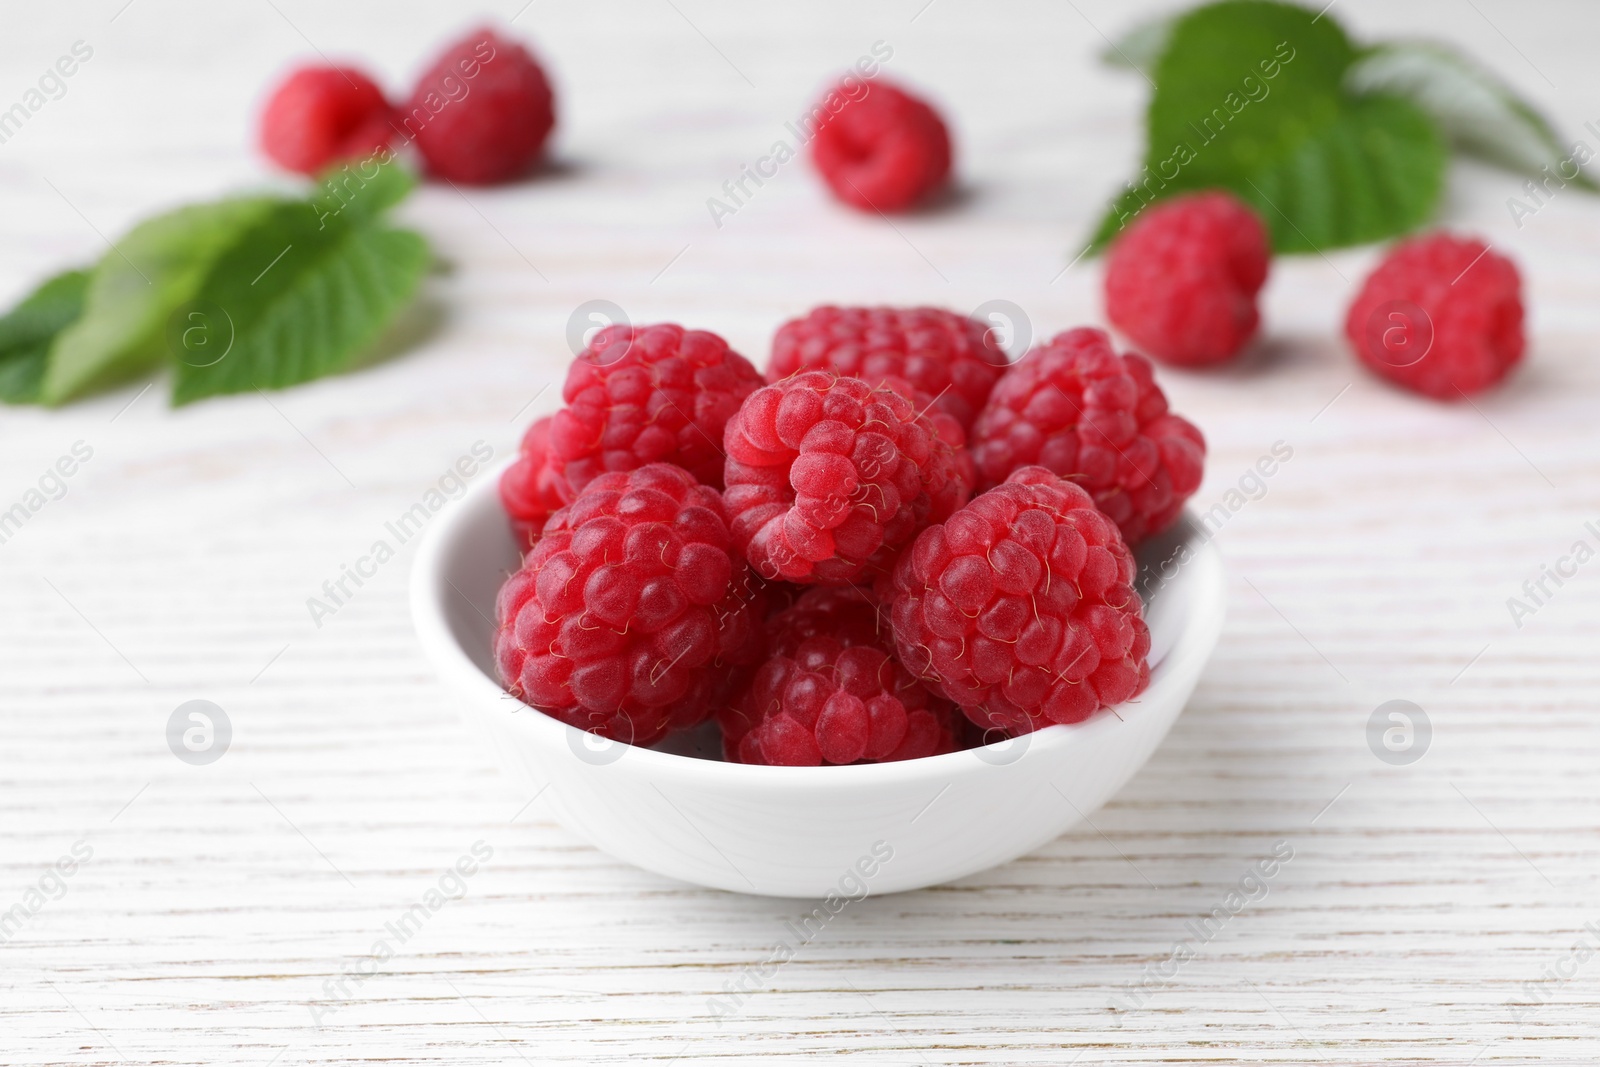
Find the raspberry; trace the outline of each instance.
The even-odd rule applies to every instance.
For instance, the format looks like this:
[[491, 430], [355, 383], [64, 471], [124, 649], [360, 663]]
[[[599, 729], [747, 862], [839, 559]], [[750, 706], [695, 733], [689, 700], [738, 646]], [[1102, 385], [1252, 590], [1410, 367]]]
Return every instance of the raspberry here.
[[858, 588], [821, 586], [804, 587], [789, 585], [783, 587], [796, 592], [790, 603], [772, 612], [765, 620], [766, 648], [769, 655], [790, 655], [805, 641], [822, 636], [834, 637], [846, 647], [863, 646], [883, 646], [892, 652], [892, 647], [883, 645], [888, 627], [887, 613], [879, 606], [879, 602]]
[[815, 131], [812, 148], [812, 161], [839, 201], [868, 211], [897, 212], [913, 206], [944, 185], [951, 167], [951, 144], [945, 124], [929, 104], [881, 80], [858, 83], [866, 92], [854, 96], [844, 83], [829, 92], [812, 112], [822, 116]]
[[1009, 361], [985, 323], [941, 309], [847, 308], [824, 306], [783, 324], [775, 335], [766, 378], [774, 382], [802, 370], [830, 370], [838, 374], [859, 377], [874, 385], [888, 378], [904, 379], [938, 409], [954, 417], [964, 431], [968, 430]]
[[748, 689], [734, 706], [720, 715], [727, 759], [742, 763], [807, 766], [910, 759], [956, 750], [963, 735], [961, 717], [950, 702], [933, 695], [895, 660], [892, 642], [875, 603], [856, 590], [820, 587], [807, 590], [794, 605], [772, 616], [766, 624], [769, 659], [758, 668]]
[[1198, 429], [1181, 417], [1169, 413], [1166, 397], [1154, 380], [1151, 363], [1136, 354], [1117, 356], [1103, 330], [1081, 328], [1063, 332], [1019, 361], [999, 380], [973, 430], [971, 445], [981, 488], [996, 486], [1019, 467], [1038, 464], [1081, 485], [1117, 525], [1127, 543], [1134, 546], [1170, 525], [1200, 484], [1206, 444]]
[[420, 78], [402, 116], [432, 174], [458, 183], [484, 185], [507, 181], [525, 174], [539, 156], [554, 123], [553, 94], [542, 68], [523, 46], [483, 28], [451, 46]]
[[260, 145], [267, 156], [286, 169], [306, 174], [316, 174], [334, 162], [367, 156], [387, 145], [393, 134], [393, 110], [375, 81], [357, 69], [318, 65], [303, 67], [293, 72], [271, 95], [261, 118]]
[[551, 417], [543, 417], [531, 424], [522, 440], [519, 458], [503, 472], [499, 484], [500, 497], [522, 552], [527, 552], [538, 538], [545, 523], [553, 513], [570, 501], [572, 495], [558, 468], [551, 460], [548, 449], [548, 440]]
[[720, 445], [725, 425], [744, 399], [763, 383], [759, 372], [715, 334], [669, 325], [641, 327], [614, 324], [599, 331], [569, 369], [562, 395], [568, 407], [554, 415], [549, 435], [550, 451], [574, 494], [603, 472], [631, 470], [652, 462], [672, 462], [686, 469], [702, 484], [722, 487], [723, 452]]
[[728, 422], [726, 432], [725, 498], [733, 541], [762, 577], [802, 583], [847, 584], [870, 570], [887, 571], [894, 555], [927, 523], [943, 520], [964, 502], [969, 491], [954, 449], [928, 416], [919, 414], [902, 391], [823, 371], [807, 371], [754, 391]]
[[1259, 317], [1255, 299], [1267, 276], [1270, 254], [1269, 235], [1252, 209], [1225, 192], [1213, 191], [1176, 197], [1146, 209], [1111, 246], [1104, 278], [1108, 318], [1121, 332], [1154, 357], [1180, 366], [1202, 366], [1226, 361], [1241, 350], [1258, 329]]
[[1149, 633], [1132, 587], [1136, 565], [1120, 534], [1082, 488], [1038, 466], [1015, 471], [1003, 485], [979, 496], [944, 523], [925, 530], [897, 564], [891, 623], [902, 664], [963, 708], [975, 724], [1020, 735], [1053, 723], [1072, 723], [1136, 696], [1148, 684]]
[[1398, 244], [1367, 279], [1347, 314], [1346, 333], [1360, 360], [1379, 375], [1422, 394], [1442, 400], [1477, 393], [1499, 383], [1522, 358], [1525, 345], [1519, 272], [1511, 261], [1491, 251], [1480, 240], [1435, 232]]
[[520, 570], [508, 579], [498, 595], [495, 655], [500, 678], [510, 694], [575, 727], [634, 744], [649, 745], [674, 728], [695, 725], [726, 699], [740, 667], [755, 663], [761, 651], [759, 596], [744, 561], [731, 551], [719, 495], [671, 464], [652, 464], [628, 473], [610, 473], [595, 479], [573, 503], [553, 514]]

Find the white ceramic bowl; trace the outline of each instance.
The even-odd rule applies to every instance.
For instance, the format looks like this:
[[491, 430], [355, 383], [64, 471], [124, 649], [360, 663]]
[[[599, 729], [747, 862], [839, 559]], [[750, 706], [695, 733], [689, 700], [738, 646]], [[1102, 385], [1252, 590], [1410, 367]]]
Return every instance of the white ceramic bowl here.
[[1189, 555], [1147, 599], [1153, 646], [1151, 684], [1139, 698], [1089, 720], [968, 751], [897, 763], [807, 768], [744, 766], [719, 761], [713, 736], [681, 738], [671, 751], [640, 748], [591, 736], [523, 705], [503, 692], [494, 675], [491, 647], [496, 592], [519, 558], [496, 494], [496, 478], [488, 476], [436, 518], [421, 546], [412, 572], [411, 607], [422, 648], [525, 797], [544, 796], [562, 823], [603, 851], [654, 872], [705, 886], [764, 895], [806, 897], [891, 892], [938, 884], [1007, 862], [1044, 844], [1105, 803], [1139, 768], [1158, 745], [1190, 696], [1219, 635], [1225, 612], [1221, 559], [1189, 520], [1141, 551], [1142, 580], [1186, 545]]

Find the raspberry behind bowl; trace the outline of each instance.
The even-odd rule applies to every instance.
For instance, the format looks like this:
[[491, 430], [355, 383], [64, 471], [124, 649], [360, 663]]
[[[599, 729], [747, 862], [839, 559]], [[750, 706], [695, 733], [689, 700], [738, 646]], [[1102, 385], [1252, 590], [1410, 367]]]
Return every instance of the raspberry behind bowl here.
[[484, 27], [452, 44], [419, 79], [400, 117], [406, 130], [415, 141], [431, 175], [462, 184], [485, 185], [510, 181], [527, 173], [534, 166], [555, 123], [554, 96], [544, 70], [523, 45]]
[[[1004, 743], [918, 759], [826, 767], [752, 766], [716, 760], [716, 749], [699, 750], [671, 739], [653, 749], [607, 740], [528, 707], [503, 691], [493, 654], [495, 601], [507, 574], [520, 568], [520, 555], [490, 472], [434, 517], [418, 547], [411, 582], [412, 611], [421, 648], [502, 767], [508, 811], [530, 799], [577, 834], [611, 855], [666, 876], [735, 892], [816, 899], [840, 891], [842, 877], [876, 895], [943, 883], [1003, 863], [1046, 843], [1107, 801], [1152, 753], [1192, 692], [1222, 626], [1223, 586], [1220, 557], [1198, 528], [1182, 522], [1144, 546], [1145, 561], [1164, 573], [1144, 611], [1150, 628], [1149, 685], [1135, 700], [1074, 725], [1049, 727]], [[480, 788], [494, 790], [502, 779], [486, 778]]]
[[951, 139], [944, 122], [930, 104], [880, 78], [835, 86], [812, 110], [820, 117], [812, 143], [812, 161], [836, 198], [846, 204], [867, 212], [902, 212], [926, 201], [947, 183], [952, 159]]
[[259, 137], [262, 150], [272, 161], [289, 170], [313, 176], [332, 163], [366, 156], [388, 145], [396, 134], [392, 126], [394, 111], [376, 82], [364, 72], [351, 67], [308, 65], [296, 70], [273, 90], [261, 116]]
[[1346, 314], [1346, 335], [1359, 360], [1380, 377], [1434, 399], [1453, 400], [1482, 392], [1500, 383], [1522, 360], [1526, 346], [1520, 276], [1515, 265], [1479, 239], [1438, 232], [1399, 242], [1368, 277]]
[[1271, 256], [1268, 232], [1252, 208], [1226, 192], [1216, 190], [1183, 195], [1149, 206], [1118, 236], [1109, 249], [1104, 278], [1107, 318], [1136, 345], [1157, 359], [1179, 366], [1196, 367], [1226, 362], [1240, 353], [1256, 332], [1259, 322], [1256, 298], [1267, 277]]

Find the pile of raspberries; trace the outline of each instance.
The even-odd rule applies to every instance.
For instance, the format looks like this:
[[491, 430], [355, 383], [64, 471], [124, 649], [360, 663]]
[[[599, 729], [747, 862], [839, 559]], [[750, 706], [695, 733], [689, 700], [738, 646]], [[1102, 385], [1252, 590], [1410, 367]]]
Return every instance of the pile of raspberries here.
[[846, 764], [922, 758], [1082, 719], [1136, 697], [1149, 682], [1149, 639], [1129, 548], [1169, 527], [1200, 483], [1206, 444], [1197, 428], [1171, 412], [1144, 356], [1118, 353], [1100, 329], [1069, 329], [1010, 364], [986, 323], [945, 310], [825, 307], [778, 329], [765, 376], [717, 335], [674, 325], [610, 326], [598, 332], [568, 370], [560, 412], [532, 423], [499, 490], [525, 557], [499, 593], [495, 659], [507, 692], [569, 725], [640, 746], [714, 719], [730, 761], [770, 765]]

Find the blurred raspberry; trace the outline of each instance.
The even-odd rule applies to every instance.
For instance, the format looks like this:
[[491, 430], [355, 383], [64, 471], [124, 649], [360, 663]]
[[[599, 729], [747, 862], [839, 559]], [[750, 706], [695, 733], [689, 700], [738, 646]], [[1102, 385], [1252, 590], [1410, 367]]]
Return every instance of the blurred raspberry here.
[[1110, 247], [1104, 279], [1108, 319], [1136, 345], [1156, 358], [1178, 365], [1197, 366], [1224, 362], [1243, 349], [1259, 326], [1256, 296], [1266, 280], [1271, 254], [1267, 231], [1251, 208], [1221, 190], [1177, 196], [1146, 208]]
[[871, 82], [842, 83], [829, 92], [812, 111], [821, 116], [812, 144], [812, 161], [836, 197], [845, 203], [866, 211], [900, 212], [927, 198], [945, 184], [951, 167], [951, 143], [945, 124], [931, 105], [879, 79]]
[[1380, 376], [1432, 398], [1447, 399], [1478, 393], [1500, 382], [1522, 359], [1525, 347], [1520, 278], [1515, 265], [1479, 240], [1440, 232], [1414, 238], [1398, 244], [1369, 276], [1348, 311], [1345, 331], [1360, 360]]
[[355, 68], [315, 65], [298, 68], [274, 90], [262, 114], [259, 143], [267, 156], [284, 168], [312, 176], [335, 162], [366, 157], [386, 146], [394, 135], [392, 108], [373, 79]]
[[519, 570], [506, 581], [498, 596], [495, 654], [499, 676], [510, 694], [568, 724], [614, 739], [641, 745], [651, 744], [673, 729], [695, 725], [726, 702], [741, 679], [740, 668], [755, 664], [762, 650], [759, 594], [743, 560], [731, 548], [718, 494], [671, 464], [652, 464], [628, 473], [609, 473], [593, 480], [573, 503], [553, 514]]
[[907, 381], [934, 409], [951, 415], [967, 432], [1008, 363], [986, 323], [937, 308], [845, 308], [824, 306], [783, 324], [775, 335], [766, 378], [773, 383], [802, 370], [828, 370], [877, 384], [890, 377]]
[[715, 334], [669, 325], [638, 327], [614, 324], [599, 331], [570, 367], [562, 394], [568, 407], [554, 415], [549, 433], [549, 451], [574, 494], [603, 472], [632, 470], [651, 462], [671, 462], [685, 468], [703, 484], [722, 488], [724, 427], [744, 399], [763, 383], [759, 372]]
[[551, 417], [539, 418], [530, 425], [523, 438], [518, 459], [503, 472], [499, 484], [500, 497], [522, 552], [526, 553], [539, 536], [545, 523], [553, 513], [570, 501], [572, 495], [558, 469], [552, 462], [548, 450], [548, 440]]
[[909, 398], [889, 385], [870, 386], [863, 380], [810, 370], [754, 391], [728, 422], [724, 440], [727, 453], [725, 498], [733, 541], [762, 577], [802, 583], [842, 584], [891, 566], [894, 554], [928, 523], [942, 520], [964, 502], [969, 490], [955, 449], [929, 416], [918, 414]]
[[1151, 363], [1136, 354], [1117, 356], [1103, 330], [1081, 328], [1063, 332], [1013, 365], [996, 386], [975, 425], [970, 442], [981, 489], [997, 485], [1018, 468], [1038, 464], [1081, 485], [1116, 524], [1129, 545], [1136, 545], [1170, 525], [1200, 484], [1205, 452], [1204, 438], [1193, 425], [1168, 410], [1166, 397], [1154, 380]]
[[793, 606], [770, 617], [766, 625], [769, 656], [737, 703], [721, 715], [726, 756], [731, 761], [756, 764], [812, 766], [911, 759], [956, 750], [963, 736], [962, 718], [950, 702], [933, 695], [896, 661], [886, 619], [867, 595], [847, 588], [816, 587], [806, 591]]
[[420, 78], [401, 117], [433, 175], [464, 184], [483, 185], [508, 181], [524, 175], [536, 161], [555, 122], [553, 94], [542, 68], [522, 45], [484, 28], [451, 45]]
[[1135, 563], [1117, 530], [1082, 489], [1038, 466], [1015, 471], [1005, 484], [979, 496], [944, 523], [928, 528], [901, 557], [895, 573], [892, 627], [902, 664], [963, 708], [973, 723], [1017, 735], [1055, 723], [1074, 723], [1135, 696], [1148, 684], [1149, 633], [1134, 591]]

